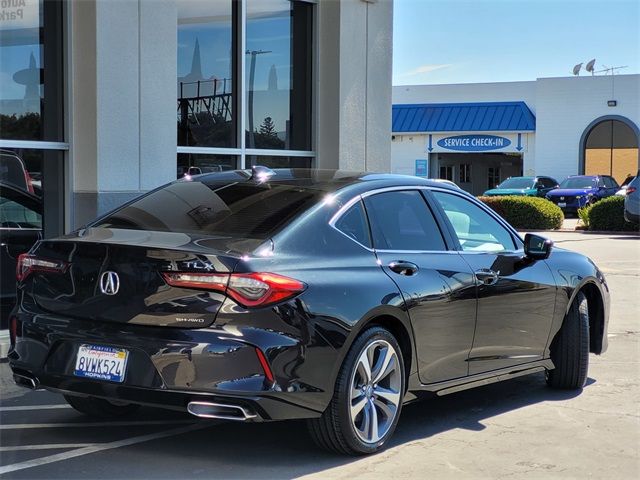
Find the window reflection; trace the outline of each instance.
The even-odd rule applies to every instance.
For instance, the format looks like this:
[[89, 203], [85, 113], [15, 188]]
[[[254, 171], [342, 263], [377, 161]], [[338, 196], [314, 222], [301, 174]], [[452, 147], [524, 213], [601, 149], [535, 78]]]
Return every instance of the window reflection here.
[[238, 156], [228, 155], [192, 154], [178, 153], [178, 159], [177, 178], [181, 178], [187, 175], [194, 175], [232, 170], [238, 168]]
[[178, 145], [191, 146], [234, 147], [235, 143], [234, 68], [233, 5], [231, 0], [214, 1], [202, 0], [188, 0], [178, 2], [178, 64], [177, 97]]
[[44, 92], [43, 75], [42, 13], [41, 0], [25, 0], [21, 2], [12, 3], [2, 10], [4, 17], [0, 23], [0, 137], [5, 139], [38, 140], [42, 138], [41, 120], [42, 110], [42, 100]]
[[285, 0], [247, 0], [246, 54], [247, 148], [310, 150], [311, 146], [310, 136], [311, 92], [310, 88], [311, 44], [311, 19], [312, 5], [304, 2]]

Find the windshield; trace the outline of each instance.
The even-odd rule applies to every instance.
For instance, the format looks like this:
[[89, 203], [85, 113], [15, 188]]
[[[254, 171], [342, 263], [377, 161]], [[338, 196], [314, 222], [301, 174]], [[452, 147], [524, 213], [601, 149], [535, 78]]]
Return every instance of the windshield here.
[[322, 190], [277, 183], [258, 184], [247, 182], [227, 182], [184, 181], [174, 183], [155, 191], [112, 213], [91, 226], [98, 227], [201, 234], [205, 235], [236, 236], [259, 239], [271, 237], [275, 231], [318, 202], [326, 194]]
[[563, 189], [580, 189], [591, 188], [596, 186], [596, 179], [592, 177], [571, 177], [566, 179], [560, 184], [559, 188]]
[[533, 188], [534, 179], [530, 177], [513, 177], [506, 180], [499, 184], [497, 188], [502, 189], [520, 189]]

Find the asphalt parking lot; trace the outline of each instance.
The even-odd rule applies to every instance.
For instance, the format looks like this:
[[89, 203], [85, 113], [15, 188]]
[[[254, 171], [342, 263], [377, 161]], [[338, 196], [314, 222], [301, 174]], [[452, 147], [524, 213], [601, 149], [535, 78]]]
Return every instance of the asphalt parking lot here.
[[591, 356], [588, 385], [580, 392], [563, 392], [547, 389], [542, 374], [521, 378], [406, 406], [389, 449], [372, 457], [346, 458], [319, 451], [307, 436], [303, 423], [244, 424], [198, 420], [185, 414], [144, 408], [135, 418], [113, 422], [89, 420], [67, 407], [61, 396], [49, 392], [21, 390], [10, 383], [8, 365], [0, 363], [0, 477], [5, 478], [137, 478], [395, 478], [595, 478], [640, 479], [640, 237], [621, 235], [600, 235], [556, 232], [547, 235], [556, 241], [556, 245], [588, 254], [605, 273], [612, 292], [612, 308], [609, 329], [609, 351], [602, 357]]

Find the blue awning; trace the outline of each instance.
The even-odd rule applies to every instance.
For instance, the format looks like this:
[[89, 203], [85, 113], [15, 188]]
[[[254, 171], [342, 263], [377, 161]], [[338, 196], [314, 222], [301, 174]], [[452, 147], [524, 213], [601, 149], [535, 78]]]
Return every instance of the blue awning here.
[[462, 131], [466, 132], [489, 131], [535, 131], [535, 116], [523, 101], [513, 102], [459, 103], [409, 104], [392, 105], [392, 133], [437, 132], [451, 132]]

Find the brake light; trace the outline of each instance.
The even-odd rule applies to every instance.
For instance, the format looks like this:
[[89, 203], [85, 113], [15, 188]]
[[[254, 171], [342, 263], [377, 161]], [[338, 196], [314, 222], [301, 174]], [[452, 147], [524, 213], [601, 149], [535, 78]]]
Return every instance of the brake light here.
[[24, 170], [25, 182], [26, 182], [28, 191], [33, 194], [35, 193], [32, 179], [28, 171]]
[[163, 272], [162, 274], [166, 282], [171, 286], [184, 288], [207, 289], [225, 292], [227, 286], [229, 275], [216, 274], [176, 272]]
[[254, 273], [225, 275], [219, 274], [176, 272], [162, 272], [163, 277], [168, 284], [175, 287], [202, 289], [218, 291], [226, 294], [245, 307], [262, 307], [288, 299], [303, 291], [306, 287], [305, 283], [283, 276], [270, 273]]
[[624, 194], [628, 195], [636, 191], [637, 189], [636, 187], [630, 186], [626, 189], [626, 193]]
[[18, 282], [25, 280], [32, 272], [37, 271], [57, 273], [64, 273], [68, 265], [66, 261], [44, 259], [30, 254], [21, 254], [18, 258], [16, 270], [16, 278]]

